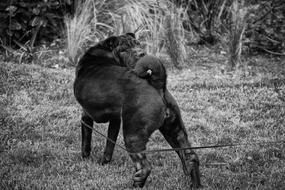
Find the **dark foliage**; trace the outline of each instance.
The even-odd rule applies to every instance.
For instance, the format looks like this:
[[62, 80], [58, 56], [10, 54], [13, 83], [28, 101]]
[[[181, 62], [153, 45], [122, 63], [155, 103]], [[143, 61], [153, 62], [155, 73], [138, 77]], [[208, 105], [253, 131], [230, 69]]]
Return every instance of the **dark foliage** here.
[[251, 14], [248, 24], [248, 27], [245, 33], [246, 39], [246, 43], [251, 51], [263, 51], [274, 54], [278, 55], [279, 54], [285, 53], [285, 1], [273, 0], [268, 1], [262, 0], [252, 2], [260, 4], [258, 10]]
[[[44, 42], [49, 42], [59, 37], [63, 37], [64, 26], [63, 19], [66, 14], [72, 14], [77, 6], [82, 0], [75, 1], [71, 0], [2, 0], [0, 3], [0, 43], [3, 47], [22, 48], [27, 52], [31, 47]], [[265, 52], [277, 55], [284, 55], [285, 49], [285, 1], [275, 0], [250, 0], [245, 2], [245, 7], [255, 6], [257, 8], [250, 12], [248, 18], [244, 38], [244, 46], [251, 52]], [[194, 32], [199, 36], [198, 44], [208, 44], [212, 45], [220, 41], [231, 29], [231, 12], [232, 0], [168, 0], [177, 4], [177, 7], [182, 7], [186, 9], [188, 19], [183, 21], [184, 28], [189, 31]], [[115, 24], [109, 13], [114, 12], [127, 1], [113, 1], [109, 0], [103, 1], [94, 0], [96, 7], [99, 7], [97, 17], [98, 21], [114, 27]], [[103, 33], [108, 33], [109, 31], [102, 29]]]
[[21, 0], [17, 1], [9, 0], [5, 0], [0, 3], [0, 33], [1, 41], [2, 45], [10, 47], [18, 48], [20, 47], [25, 49], [33, 47], [35, 45], [39, 44], [39, 42], [49, 42], [61, 36], [64, 28], [63, 22], [63, 18], [65, 14], [72, 12], [72, 4], [70, 0]]
[[[249, 1], [245, 1], [247, 7], [256, 5], [258, 8], [250, 12], [249, 19], [247, 23], [247, 27], [245, 33], [245, 46], [251, 51], [260, 52], [260, 50], [269, 53], [279, 55], [284, 54], [285, 50], [285, 1], [275, 0], [253, 0]], [[189, 20], [183, 24], [186, 30], [192, 29], [200, 36], [199, 44], [214, 44], [219, 41], [219, 36], [224, 36], [224, 34], [230, 30], [231, 22], [231, 14], [230, 9], [232, 4], [232, 0], [194, 0], [190, 1], [184, 0], [173, 0], [177, 6], [181, 6], [187, 8]]]

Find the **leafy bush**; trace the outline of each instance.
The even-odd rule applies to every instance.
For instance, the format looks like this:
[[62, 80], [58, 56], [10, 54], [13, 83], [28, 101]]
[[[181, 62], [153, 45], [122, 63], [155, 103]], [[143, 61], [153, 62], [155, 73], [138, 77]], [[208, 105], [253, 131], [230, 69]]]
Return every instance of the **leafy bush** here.
[[28, 0], [12, 1], [6, 0], [0, 4], [0, 18], [1, 22], [0, 27], [0, 33], [1, 41], [2, 45], [12, 47], [19, 47], [23, 48], [32, 47], [40, 42], [48, 41], [52, 41], [58, 37], [62, 36], [62, 32], [64, 27], [63, 22], [63, 15], [68, 12], [71, 12], [71, 0], [35, 0], [37, 1]]
[[[272, 54], [281, 55], [285, 55], [285, 1], [275, 0], [250, 0], [245, 2], [244, 6], [239, 9], [254, 7], [259, 7], [249, 13], [245, 29], [244, 38], [242, 38], [245, 42], [245, 47], [252, 51], [259, 51], [261, 50]], [[198, 43], [203, 44], [214, 44], [225, 39], [225, 34], [230, 33], [232, 22], [232, 13], [231, 8], [234, 0], [218, 0], [214, 1], [210, 0], [193, 0], [189, 1], [183, 0], [176, 0], [175, 2], [177, 6], [181, 6], [187, 9], [188, 19], [184, 21], [184, 28], [195, 32], [199, 36]]]
[[245, 33], [246, 39], [246, 43], [250, 50], [255, 51], [264, 51], [268, 53], [279, 55], [285, 55], [285, 1], [272, 0], [268, 1], [263, 0], [259, 0], [253, 3], [259, 3], [259, 8], [250, 15], [250, 19], [248, 23], [248, 27]]

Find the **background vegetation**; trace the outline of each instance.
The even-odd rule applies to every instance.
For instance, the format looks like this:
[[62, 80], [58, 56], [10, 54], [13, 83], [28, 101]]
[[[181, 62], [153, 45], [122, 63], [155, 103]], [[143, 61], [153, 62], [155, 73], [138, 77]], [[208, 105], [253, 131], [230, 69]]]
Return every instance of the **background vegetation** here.
[[[261, 145], [251, 145], [251, 142], [285, 140], [285, 63], [284, 59], [285, 15], [285, 2], [277, 0], [252, 0], [248, 1], [224, 0], [189, 0], [88, 0], [84, 1], [62, 0], [6, 0], [0, 2], [0, 33], [1, 41], [0, 76], [0, 189], [130, 189], [133, 170], [132, 163], [127, 154], [119, 149], [115, 150], [113, 161], [105, 167], [96, 163], [102, 153], [105, 140], [96, 134], [93, 135], [91, 160], [82, 160], [80, 156], [80, 107], [73, 97], [72, 84], [74, 77], [74, 66], [86, 48], [110, 35], [134, 31], [148, 52], [164, 59], [168, 70], [168, 88], [177, 100], [180, 106], [190, 140], [194, 146], [234, 143], [246, 143], [250, 145], [229, 148], [196, 150], [201, 160], [202, 181], [205, 189], [283, 189], [285, 185], [285, 143]], [[175, 153], [157, 153], [148, 156], [154, 168], [144, 189], [189, 189], [189, 179], [184, 177], [179, 159]], [[148, 149], [169, 147], [160, 133], [154, 133], [148, 145]], [[99, 130], [106, 133], [106, 125], [98, 125]], [[124, 142], [121, 136], [118, 143]]]
[[[1, 47], [14, 55], [18, 53], [12, 50], [19, 47], [25, 55], [34, 58], [37, 51], [34, 45], [45, 44], [53, 42], [57, 39], [67, 39], [66, 43], [78, 48], [76, 52], [68, 50], [70, 60], [75, 64], [78, 57], [82, 52], [82, 48], [113, 34], [119, 34], [125, 32], [134, 31], [138, 28], [142, 29], [137, 32], [138, 36], [145, 44], [148, 52], [157, 55], [166, 51], [175, 66], [181, 64], [188, 58], [186, 46], [192, 45], [189, 49], [194, 49], [193, 45], [198, 44], [218, 45], [221, 50], [230, 53], [229, 65], [234, 68], [239, 61], [239, 56], [242, 52], [249, 53], [267, 53], [273, 55], [284, 56], [285, 48], [285, 2], [277, 0], [252, 0], [248, 1], [240, 0], [204, 0], [200, 1], [194, 0], [172, 0], [164, 1], [144, 0], [105, 0], [101, 1], [93, 0], [39, 0], [35, 1], [29, 0], [12, 1], [14, 0], [6, 0], [0, 2], [0, 17], [1, 23], [0, 27]], [[81, 35], [85, 38], [72, 39], [71, 35]], [[79, 31], [71, 31], [72, 25]], [[83, 27], [77, 24], [86, 24]], [[82, 11], [84, 7], [88, 9]], [[71, 44], [76, 42], [80, 44]]]

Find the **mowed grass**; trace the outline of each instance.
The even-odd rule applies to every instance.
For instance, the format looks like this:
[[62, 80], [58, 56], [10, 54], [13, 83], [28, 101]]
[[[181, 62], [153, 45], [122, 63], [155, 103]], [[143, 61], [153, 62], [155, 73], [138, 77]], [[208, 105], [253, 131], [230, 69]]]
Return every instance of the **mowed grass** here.
[[[285, 189], [285, 143], [262, 145], [250, 145], [251, 142], [285, 140], [285, 103], [280, 98], [285, 91], [285, 83], [278, 81], [279, 95], [274, 90], [272, 79], [285, 77], [285, 70], [283, 66], [270, 60], [257, 59], [245, 75], [223, 74], [219, 66], [213, 62], [205, 65], [200, 64], [181, 71], [169, 69], [168, 88], [179, 103], [190, 140], [194, 146], [237, 143], [248, 143], [248, 146], [197, 150], [201, 163], [201, 169], [203, 189]], [[96, 162], [102, 154], [106, 140], [94, 132], [92, 144], [92, 154], [90, 160], [82, 160], [80, 152], [81, 143], [80, 114], [80, 106], [76, 103], [73, 93], [72, 84], [74, 77], [74, 69], [51, 69], [34, 65], [16, 64], [10, 63], [0, 63], [0, 122], [1, 126], [0, 139], [0, 189], [131, 189], [134, 168], [130, 159], [126, 152], [118, 148], [115, 149], [113, 160], [109, 165], [102, 166]], [[184, 177], [178, 156], [173, 152], [149, 154], [148, 158], [152, 165], [153, 169], [144, 189], [190, 189], [189, 178]], [[161, 135], [155, 131], [149, 142], [148, 149], [169, 147]], [[96, 128], [106, 134], [106, 125], [99, 124]], [[120, 135], [118, 142], [123, 145], [123, 140]]]

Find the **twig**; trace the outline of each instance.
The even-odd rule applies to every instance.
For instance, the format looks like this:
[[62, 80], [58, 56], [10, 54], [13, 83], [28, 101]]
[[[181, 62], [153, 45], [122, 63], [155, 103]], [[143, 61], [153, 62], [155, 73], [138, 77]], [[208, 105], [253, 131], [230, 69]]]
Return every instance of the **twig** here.
[[280, 53], [271, 51], [266, 49], [259, 46], [256, 47], [259, 48], [269, 53], [274, 55], [285, 56], [285, 53]]

